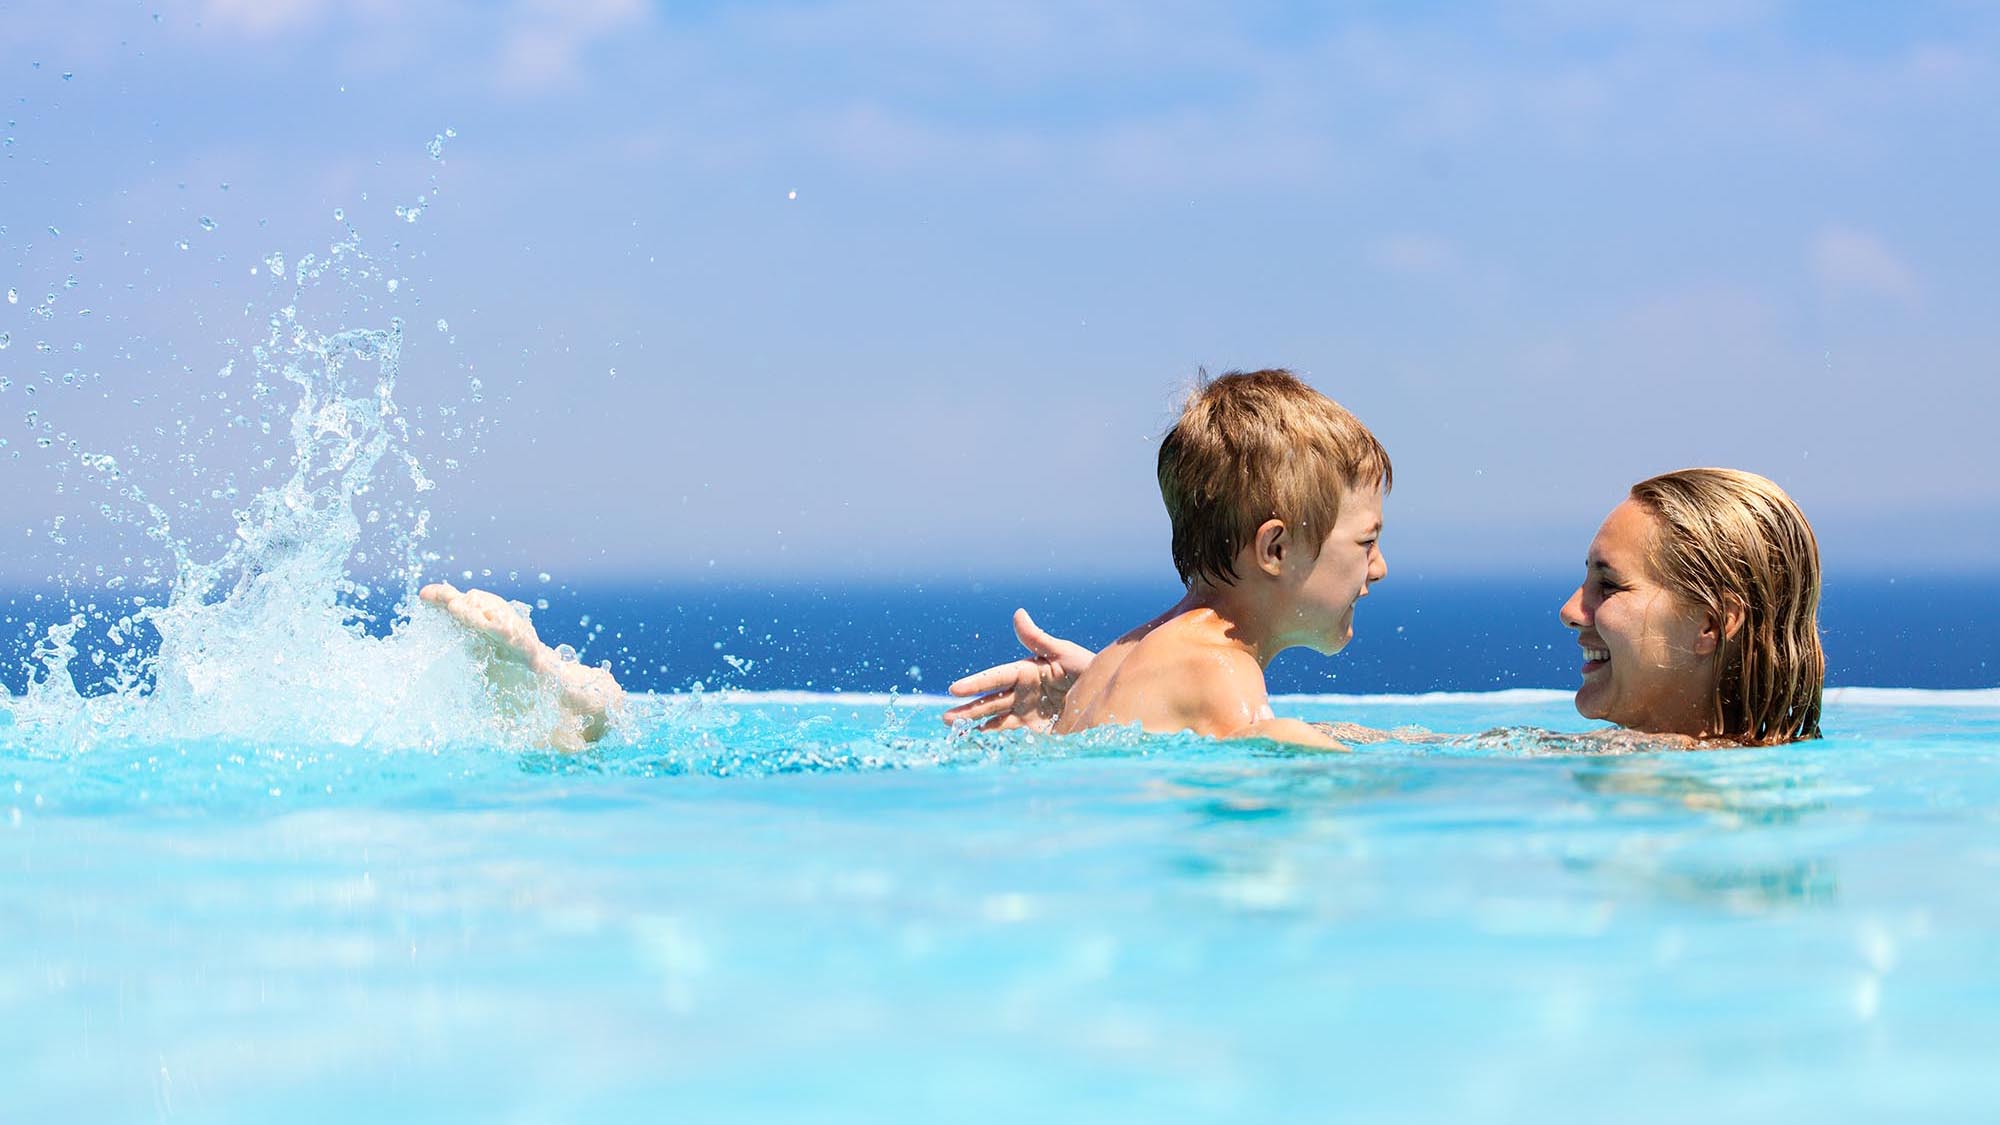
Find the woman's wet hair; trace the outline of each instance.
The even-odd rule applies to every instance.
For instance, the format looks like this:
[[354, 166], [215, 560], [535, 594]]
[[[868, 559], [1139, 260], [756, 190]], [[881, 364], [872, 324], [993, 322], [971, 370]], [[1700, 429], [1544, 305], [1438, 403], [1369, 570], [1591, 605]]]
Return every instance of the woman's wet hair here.
[[1711, 719], [1715, 735], [1743, 745], [1772, 745], [1819, 737], [1825, 662], [1816, 619], [1821, 586], [1819, 553], [1814, 533], [1800, 509], [1776, 483], [1754, 473], [1721, 468], [1691, 468], [1656, 476], [1631, 487], [1630, 496], [1657, 519], [1649, 560], [1658, 580], [1687, 604], [1704, 609], [1726, 624], [1733, 612], [1741, 612], [1741, 625], [1733, 632], [1723, 627]]

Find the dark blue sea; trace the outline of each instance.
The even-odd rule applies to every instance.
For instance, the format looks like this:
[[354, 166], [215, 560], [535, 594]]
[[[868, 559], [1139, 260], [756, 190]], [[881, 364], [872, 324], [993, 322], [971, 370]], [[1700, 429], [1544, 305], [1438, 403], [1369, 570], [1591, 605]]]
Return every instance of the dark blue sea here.
[[[703, 689], [939, 692], [961, 674], [1019, 654], [1009, 626], [1013, 608], [1026, 605], [1049, 631], [1097, 648], [1175, 602], [1180, 590], [1169, 575], [1164, 582], [820, 582], [785, 584], [621, 583], [569, 587], [489, 582], [492, 588], [524, 601], [548, 600], [534, 618], [545, 641], [574, 644], [589, 663], [609, 660], [622, 681], [636, 691]], [[1281, 656], [1269, 671], [1270, 687], [1278, 693], [1393, 693], [1571, 686], [1575, 681], [1576, 646], [1556, 614], [1570, 587], [1559, 580], [1412, 578], [1381, 584], [1358, 609], [1355, 641], [1334, 658], [1298, 650]], [[2000, 687], [2000, 577], [1857, 578], [1828, 584], [1821, 609], [1830, 685], [1946, 689]], [[0, 681], [18, 694], [27, 675], [27, 622], [39, 630], [57, 619], [64, 597], [16, 593], [1, 608], [9, 649]], [[93, 681], [88, 631], [72, 667], [81, 686]], [[115, 601], [72, 594], [70, 599], [109, 607]], [[391, 618], [383, 612], [370, 625], [379, 633]]]

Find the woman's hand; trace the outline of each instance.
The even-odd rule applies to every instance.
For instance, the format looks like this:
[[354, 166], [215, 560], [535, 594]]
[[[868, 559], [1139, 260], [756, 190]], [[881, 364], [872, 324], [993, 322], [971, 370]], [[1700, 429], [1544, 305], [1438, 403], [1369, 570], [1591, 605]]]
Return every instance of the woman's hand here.
[[1013, 620], [1016, 636], [1033, 657], [985, 669], [949, 684], [951, 695], [976, 697], [945, 712], [942, 718], [948, 724], [979, 721], [982, 730], [1001, 730], [1022, 727], [1046, 732], [1059, 716], [1068, 691], [1096, 656], [1091, 650], [1043, 632], [1024, 609], [1018, 609]]

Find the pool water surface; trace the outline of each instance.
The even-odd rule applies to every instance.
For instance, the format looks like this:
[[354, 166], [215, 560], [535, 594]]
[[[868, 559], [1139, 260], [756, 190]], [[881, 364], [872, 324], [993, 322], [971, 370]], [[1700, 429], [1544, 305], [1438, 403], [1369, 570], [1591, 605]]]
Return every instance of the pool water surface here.
[[[610, 744], [576, 758], [469, 743], [405, 748], [119, 739], [68, 749], [0, 709], [0, 1120], [1042, 1120], [1983, 1120], [2000, 1088], [2000, 696], [1995, 693], [1834, 693], [1824, 740], [1782, 749], [1586, 756], [1518, 731], [1442, 745], [1380, 744], [1343, 756], [1116, 732], [1070, 738], [946, 733], [935, 700], [791, 695], [644, 696]], [[1582, 726], [1559, 692], [1280, 703], [1289, 714], [1449, 731]]]

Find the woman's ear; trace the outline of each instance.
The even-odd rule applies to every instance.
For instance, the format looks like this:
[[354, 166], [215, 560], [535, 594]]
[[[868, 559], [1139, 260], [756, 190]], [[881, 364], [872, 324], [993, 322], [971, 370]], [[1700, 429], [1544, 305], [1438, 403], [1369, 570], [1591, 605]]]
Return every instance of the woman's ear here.
[[1706, 613], [1702, 633], [1697, 643], [1698, 654], [1706, 655], [1717, 650], [1724, 640], [1734, 640], [1741, 631], [1747, 618], [1747, 609], [1740, 599], [1733, 596], [1725, 596], [1720, 612], [1712, 610]]
[[1284, 521], [1274, 518], [1266, 521], [1258, 527], [1253, 542], [1253, 561], [1258, 570], [1273, 577], [1279, 576], [1282, 572], [1285, 555], [1290, 546], [1287, 526]]

